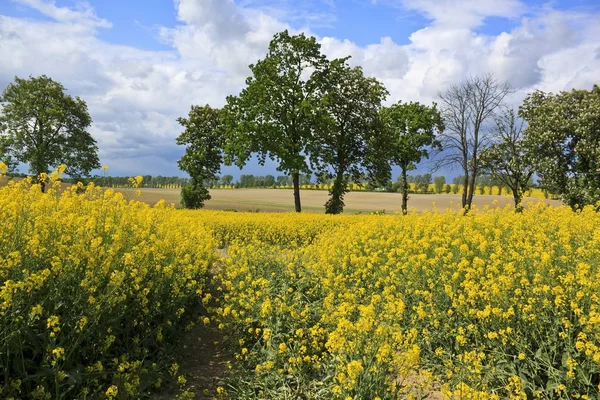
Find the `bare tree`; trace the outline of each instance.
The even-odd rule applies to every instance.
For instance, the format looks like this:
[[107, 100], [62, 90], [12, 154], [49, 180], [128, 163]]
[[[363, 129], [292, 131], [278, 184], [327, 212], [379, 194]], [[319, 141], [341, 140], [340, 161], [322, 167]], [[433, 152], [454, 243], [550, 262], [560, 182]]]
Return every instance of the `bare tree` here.
[[521, 201], [525, 192], [529, 189], [532, 177], [535, 170], [530, 151], [524, 140], [524, 120], [518, 118], [513, 109], [504, 109], [495, 119], [495, 125], [492, 136], [493, 144], [486, 149], [482, 155], [482, 163], [484, 168], [490, 171], [492, 177], [510, 189], [512, 193], [516, 210], [521, 210]]
[[489, 118], [493, 116], [496, 109], [502, 104], [505, 97], [514, 91], [507, 82], [498, 82], [491, 73], [473, 77], [459, 84], [453, 85], [445, 92], [439, 93], [440, 103], [446, 129], [439, 137], [443, 150], [439, 153], [434, 165], [434, 169], [459, 165], [463, 172], [463, 181], [462, 208], [471, 209], [476, 177], [480, 173], [481, 165], [480, 155], [489, 143], [489, 134], [485, 125]]

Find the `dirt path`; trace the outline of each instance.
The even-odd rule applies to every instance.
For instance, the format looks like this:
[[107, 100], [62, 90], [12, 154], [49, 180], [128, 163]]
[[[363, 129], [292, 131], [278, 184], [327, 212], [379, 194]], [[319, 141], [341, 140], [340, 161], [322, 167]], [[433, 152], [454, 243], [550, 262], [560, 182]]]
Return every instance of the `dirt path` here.
[[[199, 322], [188, 334], [182, 354], [178, 361], [180, 366], [178, 375], [183, 375], [188, 380], [184, 389], [195, 394], [194, 400], [207, 400], [217, 397], [216, 390], [222, 379], [226, 377], [229, 370], [227, 364], [230, 359], [220, 340], [220, 332]], [[161, 400], [174, 399], [178, 391], [177, 384], [173, 383], [162, 391], [151, 396], [152, 400]]]
[[211, 399], [216, 396], [216, 389], [223, 378], [227, 375], [228, 371], [227, 363], [230, 359], [220, 340], [220, 333], [215, 331], [212, 327], [207, 327], [202, 324], [198, 324], [190, 333], [190, 335], [185, 352], [180, 364], [180, 371], [185, 375], [188, 380], [188, 389], [196, 394], [196, 399]]
[[[227, 350], [222, 340], [224, 336], [215, 326], [203, 324], [201, 319], [188, 334], [183, 344], [183, 350], [178, 360], [180, 367], [178, 375], [183, 375], [187, 380], [184, 389], [195, 394], [194, 400], [205, 400], [218, 398], [216, 389], [229, 372], [228, 363], [232, 361], [232, 356]], [[173, 399], [179, 391], [175, 382], [169, 387], [150, 398], [154, 400], [162, 400]], [[222, 261], [217, 261], [209, 273], [209, 278], [206, 289], [215, 297], [216, 293], [213, 277], [224, 267]], [[217, 249], [217, 253], [220, 258], [227, 257], [227, 250]]]

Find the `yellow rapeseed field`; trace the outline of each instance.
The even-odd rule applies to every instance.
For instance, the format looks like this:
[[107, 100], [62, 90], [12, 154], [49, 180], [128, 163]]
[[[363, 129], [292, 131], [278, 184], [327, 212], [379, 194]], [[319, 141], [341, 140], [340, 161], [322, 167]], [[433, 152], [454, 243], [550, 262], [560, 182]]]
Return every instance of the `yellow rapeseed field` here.
[[[308, 246], [291, 247], [272, 245], [276, 240], [232, 243], [221, 279], [221, 304], [215, 311], [222, 330], [231, 334], [239, 359], [253, 377], [236, 381], [233, 398], [338, 398], [342, 399], [445, 398], [454, 399], [598, 398], [600, 379], [600, 314], [599, 305], [600, 217], [591, 207], [574, 214], [570, 209], [538, 206], [517, 215], [510, 209], [473, 213], [465, 217], [458, 213], [410, 215], [406, 217], [374, 216], [344, 217], [341, 227], [317, 236]], [[308, 221], [289, 215], [287, 231], [305, 228]], [[316, 225], [323, 216], [314, 216]]]
[[[160, 385], [161, 377], [179, 375], [174, 359], [180, 335], [198, 319], [221, 330], [235, 357], [233, 376], [217, 388], [217, 395], [231, 398], [340, 399], [522, 399], [533, 398], [596, 399], [600, 392], [600, 215], [590, 207], [575, 213], [565, 207], [532, 206], [521, 213], [506, 209], [407, 215], [362, 215], [274, 214], [176, 210], [160, 204], [153, 208], [106, 189], [75, 186], [59, 194], [54, 190], [42, 195], [38, 185], [25, 181], [0, 187], [0, 367], [1, 398], [136, 398]], [[209, 291], [205, 284], [212, 274], [215, 290]]]
[[[40, 187], [25, 179], [17, 183], [11, 182], [0, 188], [0, 399], [137, 398], [160, 384], [161, 373], [165, 370], [177, 375], [177, 365], [172, 363], [177, 340], [196, 318], [207, 272], [215, 258], [215, 243], [211, 234], [200, 228], [192, 229], [171, 218], [173, 211], [162, 207], [151, 208], [143, 203], [125, 201], [122, 195], [92, 187], [73, 186], [60, 195], [53, 189], [42, 195]], [[56, 181], [56, 174], [50, 179]]]

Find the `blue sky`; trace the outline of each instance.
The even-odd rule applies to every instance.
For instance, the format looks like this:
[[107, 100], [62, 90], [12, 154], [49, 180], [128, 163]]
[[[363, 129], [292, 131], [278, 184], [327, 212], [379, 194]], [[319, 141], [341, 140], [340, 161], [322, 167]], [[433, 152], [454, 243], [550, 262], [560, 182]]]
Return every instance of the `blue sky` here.
[[[405, 8], [399, 1], [394, 4], [365, 0], [352, 0], [334, 1], [329, 2], [313, 1], [309, 9], [316, 14], [327, 14], [330, 18], [308, 22], [314, 32], [322, 36], [333, 36], [350, 40], [361, 46], [376, 42], [382, 37], [389, 36], [398, 44], [408, 44], [411, 33], [426, 26], [431, 19], [417, 11]], [[167, 50], [171, 47], [161, 42], [157, 33], [159, 27], [164, 26], [172, 27], [178, 24], [177, 11], [173, 2], [169, 0], [91, 0], [87, 2], [95, 9], [97, 15], [112, 22], [112, 28], [103, 30], [99, 34], [100, 38], [114, 44], [123, 44], [145, 49], [160, 50]], [[600, 12], [600, 0], [562, 0], [558, 1], [528, 0], [522, 2], [526, 9], [524, 15], [532, 16], [546, 8], [550, 7], [556, 10], [571, 10], [585, 12]], [[52, 20], [34, 9], [13, 0], [3, 0], [0, 4], [0, 14], [17, 17], [45, 20]], [[490, 17], [475, 31], [489, 36], [509, 31], [520, 23], [518, 18]], [[60, 7], [75, 7], [81, 2], [70, 0], [58, 0], [53, 3]], [[247, 2], [239, 1], [237, 3], [269, 6], [279, 2], [267, 1], [255, 1]], [[291, 20], [291, 25], [300, 29], [307, 23], [307, 19]]]
[[[253, 0], [93, 0], [86, 3], [72, 0], [0, 0], [0, 86], [4, 87], [15, 76], [46, 74], [64, 83], [71, 93], [82, 96], [88, 104], [94, 123], [90, 131], [98, 139], [101, 159], [109, 165], [113, 174], [181, 174], [175, 163], [184, 150], [173, 143], [180, 130], [175, 119], [186, 114], [191, 104], [222, 105], [226, 95], [239, 92], [248, 73], [247, 65], [262, 56], [273, 34], [284, 29], [316, 35], [324, 50], [329, 57], [352, 56], [352, 62], [382, 81], [391, 93], [388, 103], [399, 100], [435, 101], [437, 92], [470, 75], [489, 72], [519, 88], [509, 104], [517, 106], [525, 94], [536, 89], [555, 91], [579, 87], [591, 87], [598, 79], [600, 68], [600, 0], [529, 1], [463, 0]], [[276, 173], [274, 162], [262, 167], [251, 162], [244, 172], [258, 174]], [[234, 168], [225, 168], [223, 173], [241, 174]], [[424, 163], [418, 171], [429, 168]]]

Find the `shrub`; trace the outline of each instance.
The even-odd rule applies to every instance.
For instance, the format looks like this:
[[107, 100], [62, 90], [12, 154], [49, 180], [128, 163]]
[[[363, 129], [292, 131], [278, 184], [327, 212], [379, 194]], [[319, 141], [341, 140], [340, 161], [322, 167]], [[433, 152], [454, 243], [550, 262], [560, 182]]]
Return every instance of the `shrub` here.
[[182, 187], [181, 192], [181, 203], [184, 208], [193, 209], [198, 209], [204, 207], [204, 201], [211, 199], [208, 189], [202, 185], [195, 182], [191, 182]]

